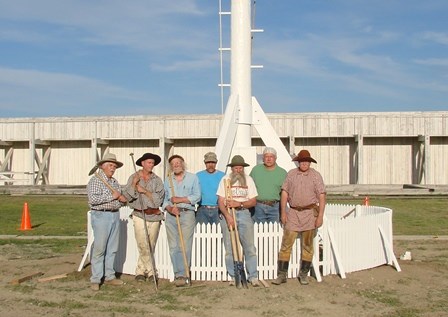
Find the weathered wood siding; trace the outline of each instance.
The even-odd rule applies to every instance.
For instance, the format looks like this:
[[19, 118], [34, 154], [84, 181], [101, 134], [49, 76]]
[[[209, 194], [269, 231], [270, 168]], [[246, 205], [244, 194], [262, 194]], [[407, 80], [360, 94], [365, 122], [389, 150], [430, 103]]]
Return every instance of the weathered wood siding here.
[[[134, 153], [135, 160], [145, 152], [151, 151], [159, 154], [166, 159], [172, 154], [179, 154], [185, 158], [189, 171], [196, 172], [204, 168], [203, 155], [214, 148], [220, 129], [222, 115], [173, 115], [167, 116], [78, 117], [68, 118], [0, 118], [0, 164], [5, 172], [16, 172], [14, 184], [28, 184], [32, 176], [17, 172], [37, 172], [39, 168], [35, 160], [43, 162], [45, 153], [50, 153], [47, 164], [49, 184], [85, 185], [89, 178], [87, 174], [99, 156], [106, 151], [114, 152], [125, 165], [115, 173], [117, 178], [123, 184], [134, 170], [129, 153]], [[318, 162], [314, 167], [321, 172], [327, 184], [404, 184], [408, 183], [447, 184], [448, 180], [448, 111], [436, 112], [345, 113], [296, 113], [268, 114], [271, 123], [285, 146], [293, 154], [306, 147]], [[253, 127], [253, 145], [260, 154], [264, 145]], [[163, 161], [154, 171], [159, 175], [164, 176], [166, 167]], [[5, 177], [0, 177], [0, 186], [4, 183]], [[30, 150], [35, 143], [35, 154]], [[5, 160], [8, 153], [12, 154], [9, 160]], [[426, 170], [422, 170], [422, 164], [427, 164]]]

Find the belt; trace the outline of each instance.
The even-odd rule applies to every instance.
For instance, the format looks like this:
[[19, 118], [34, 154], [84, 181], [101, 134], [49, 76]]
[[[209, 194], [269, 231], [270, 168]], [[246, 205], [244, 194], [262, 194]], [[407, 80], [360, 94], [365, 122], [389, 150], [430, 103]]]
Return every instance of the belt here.
[[109, 210], [107, 209], [92, 209], [90, 210], [105, 212], [117, 212], [120, 210], [118, 209]]
[[206, 205], [202, 205], [199, 207], [204, 207], [208, 209], [217, 209], [218, 207], [219, 206]]
[[[148, 215], [157, 215], [161, 214], [161, 211], [157, 208], [148, 208], [144, 210], [143, 211], [147, 216]], [[141, 212], [142, 212], [142, 211], [142, 210], [134, 209], [134, 211]]]
[[178, 206], [178, 210], [181, 211], [194, 211], [194, 210], [186, 208], [179, 208]]
[[257, 200], [257, 204], [258, 203], [270, 206], [272, 207], [273, 206], [280, 201], [278, 200], [264, 200], [266, 201], [261, 200]]
[[311, 204], [306, 206], [301, 206], [293, 207], [295, 206], [290, 206], [290, 208], [298, 211], [302, 211], [312, 209], [318, 206], [316, 205], [318, 204]]

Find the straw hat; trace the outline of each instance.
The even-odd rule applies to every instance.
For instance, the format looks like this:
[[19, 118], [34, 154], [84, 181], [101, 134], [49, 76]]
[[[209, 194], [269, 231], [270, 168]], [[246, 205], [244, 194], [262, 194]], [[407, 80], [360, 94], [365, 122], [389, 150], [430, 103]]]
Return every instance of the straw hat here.
[[112, 162], [116, 164], [117, 166], [117, 168], [119, 168], [123, 166], [123, 163], [118, 161], [117, 162], [116, 155], [111, 153], [106, 153], [101, 160], [97, 162], [96, 166], [99, 167], [104, 163], [107, 162]]

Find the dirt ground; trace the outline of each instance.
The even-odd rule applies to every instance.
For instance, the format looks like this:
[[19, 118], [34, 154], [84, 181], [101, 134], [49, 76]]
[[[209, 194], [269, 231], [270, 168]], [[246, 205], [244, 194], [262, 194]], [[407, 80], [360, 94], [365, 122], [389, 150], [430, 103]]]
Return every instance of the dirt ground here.
[[[114, 316], [232, 316], [236, 317], [267, 316], [400, 316], [404, 317], [421, 316], [448, 316], [448, 239], [431, 238], [430, 239], [394, 240], [394, 251], [398, 258], [406, 250], [412, 252], [412, 261], [398, 260], [403, 272], [397, 272], [392, 266], [385, 266], [348, 274], [346, 279], [342, 279], [338, 276], [326, 276], [320, 284], [313, 279], [309, 286], [300, 286], [297, 280], [291, 279], [285, 284], [278, 286], [272, 285], [268, 288], [236, 289], [223, 282], [193, 282], [192, 287], [176, 288], [166, 280], [160, 280], [159, 290], [156, 294], [152, 283], [136, 283], [133, 276], [124, 275], [120, 277], [127, 283], [121, 287], [103, 286], [99, 292], [91, 292], [89, 281], [90, 267], [86, 267], [82, 272], [76, 272], [83, 253], [66, 255], [38, 252], [39, 256], [30, 256], [19, 247], [10, 244], [0, 245], [0, 317], [21, 316], [87, 316], [91, 317]], [[42, 272], [44, 275], [12, 286], [11, 281], [35, 272]], [[68, 272], [68, 277], [47, 282], [39, 282], [39, 278], [51, 277]]]

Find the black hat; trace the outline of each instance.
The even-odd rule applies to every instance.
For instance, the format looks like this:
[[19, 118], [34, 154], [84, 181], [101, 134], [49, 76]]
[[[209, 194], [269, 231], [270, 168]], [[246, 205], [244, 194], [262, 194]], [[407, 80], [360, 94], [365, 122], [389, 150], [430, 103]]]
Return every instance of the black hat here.
[[159, 157], [158, 155], [151, 153], [146, 153], [136, 161], [136, 165], [141, 166], [142, 166], [142, 161], [149, 159], [153, 159], [154, 161], [154, 166], [158, 165], [161, 161], [160, 155]]

